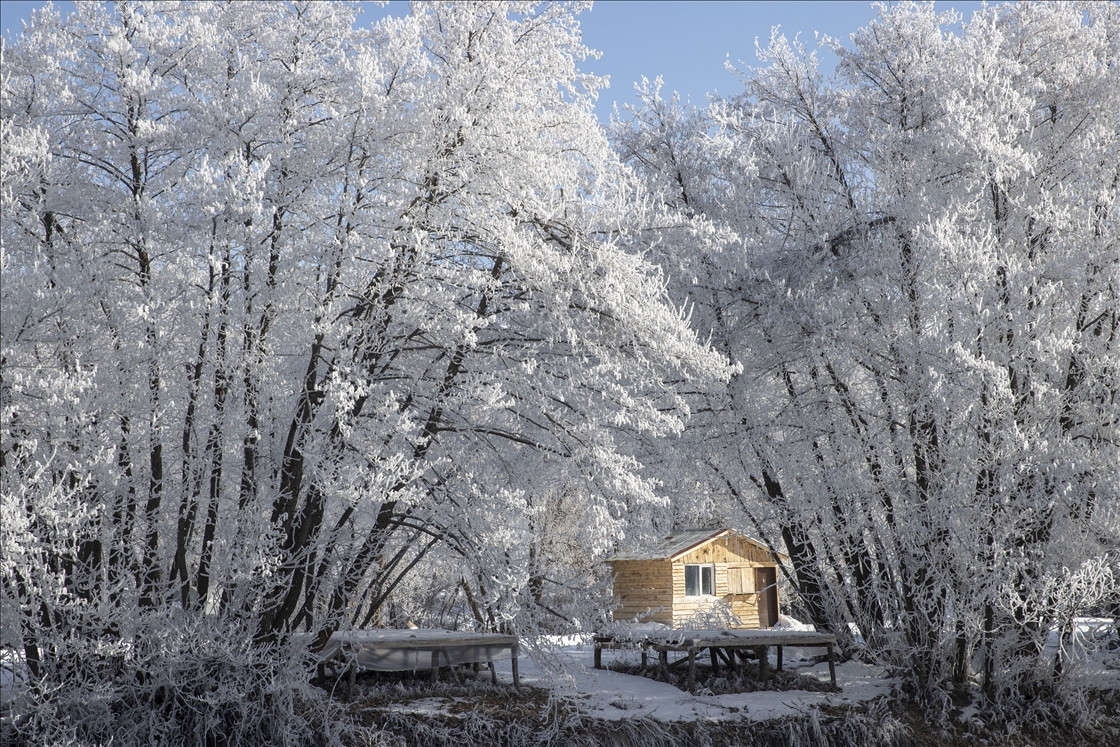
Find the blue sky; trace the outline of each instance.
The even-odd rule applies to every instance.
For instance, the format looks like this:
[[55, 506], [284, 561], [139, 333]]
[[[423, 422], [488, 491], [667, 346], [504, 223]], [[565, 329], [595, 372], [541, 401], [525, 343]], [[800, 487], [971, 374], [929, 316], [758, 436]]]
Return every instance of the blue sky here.
[[[586, 45], [603, 53], [601, 59], [585, 61], [582, 69], [610, 77], [610, 89], [602, 92], [596, 109], [602, 121], [608, 118], [615, 102], [633, 101], [633, 84], [643, 75], [652, 80], [659, 74], [665, 79], [664, 92], [676, 90], [697, 104], [704, 104], [708, 92], [730, 95], [738, 91], [738, 81], [724, 69], [725, 60], [755, 65], [755, 39], [764, 46], [774, 25], [791, 38], [798, 34], [811, 46], [816, 31], [848, 42], [849, 35], [866, 24], [876, 15], [868, 0], [817, 2], [690, 2], [678, 1], [644, 2], [616, 0], [602, 0], [580, 18]], [[41, 2], [4, 0], [0, 5], [0, 28], [8, 38]], [[386, 8], [364, 2], [365, 11], [358, 23], [371, 23], [387, 14], [407, 14], [409, 5], [402, 0], [393, 0]], [[955, 8], [967, 18], [982, 5], [977, 1], [943, 0], [935, 5], [939, 10]], [[55, 3], [64, 13], [73, 7], [72, 2]], [[829, 67], [836, 62], [829, 54], [821, 57]]]

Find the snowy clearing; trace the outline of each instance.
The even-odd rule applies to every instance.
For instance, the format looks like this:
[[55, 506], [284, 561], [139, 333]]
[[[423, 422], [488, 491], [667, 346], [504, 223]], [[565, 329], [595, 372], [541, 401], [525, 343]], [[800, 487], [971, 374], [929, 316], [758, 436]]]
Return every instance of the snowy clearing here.
[[[717, 695], [703, 694], [691, 695], [670, 684], [607, 670], [594, 670], [591, 665], [591, 645], [564, 646], [561, 655], [571, 677], [571, 683], [563, 682], [558, 676], [543, 672], [528, 659], [521, 664], [522, 683], [547, 688], [562, 694], [567, 690], [574, 693], [589, 715], [606, 719], [616, 719], [640, 716], [666, 721], [736, 720], [747, 717], [753, 720], [764, 720], [803, 713], [811, 707], [850, 705], [887, 694], [894, 683], [886, 674], [884, 668], [849, 662], [837, 666], [837, 680], [842, 693], [825, 693], [800, 691], [768, 692]], [[793, 661], [785, 663], [787, 668], [828, 681], [829, 675], [827, 662]], [[615, 661], [636, 662], [639, 655], [635, 652], [604, 650], [603, 656], [604, 667]], [[512, 681], [509, 662], [501, 662], [498, 670], [501, 681]], [[776, 666], [776, 658], [771, 654], [771, 664]]]

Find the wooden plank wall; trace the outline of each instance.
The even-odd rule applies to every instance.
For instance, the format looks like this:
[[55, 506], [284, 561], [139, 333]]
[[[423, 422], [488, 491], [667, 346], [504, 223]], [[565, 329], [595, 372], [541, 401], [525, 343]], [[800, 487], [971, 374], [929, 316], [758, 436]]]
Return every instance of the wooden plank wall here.
[[706, 611], [714, 607], [717, 601], [721, 600], [730, 605], [733, 613], [743, 621], [744, 627], [751, 628], [759, 628], [759, 612], [756, 594], [732, 595], [728, 593], [728, 575], [729, 567], [741, 567], [748, 572], [743, 575], [750, 579], [748, 591], [753, 592], [754, 567], [746, 564], [732, 566], [728, 563], [715, 562], [715, 596], [685, 597], [684, 562], [673, 563], [673, 616], [674, 626], [679, 627], [687, 618], [700, 611]]
[[612, 612], [615, 620], [629, 620], [640, 614], [644, 615], [648, 610], [663, 607], [661, 611], [645, 617], [643, 621], [657, 622], [672, 625], [674, 604], [672, 563], [667, 560], [646, 560], [642, 561], [616, 561], [611, 564], [615, 575], [614, 594], [620, 598], [622, 604]]

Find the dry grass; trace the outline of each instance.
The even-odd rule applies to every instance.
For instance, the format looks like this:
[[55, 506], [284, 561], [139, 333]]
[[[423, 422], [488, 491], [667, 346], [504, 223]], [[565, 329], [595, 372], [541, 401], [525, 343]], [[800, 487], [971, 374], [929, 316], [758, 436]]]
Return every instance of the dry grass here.
[[[828, 682], [809, 675], [799, 674], [789, 669], [777, 672], [770, 668], [765, 682], [758, 679], [758, 664], [740, 663], [735, 672], [724, 666], [715, 671], [709, 664], [696, 664], [696, 688], [716, 695], [765, 691], [781, 691], [800, 690], [812, 692], [840, 692], [839, 688]], [[607, 666], [612, 671], [635, 676], [640, 676], [674, 685], [683, 691], [688, 691], [688, 672], [686, 667], [679, 667], [662, 670], [654, 661], [643, 671], [640, 665], [626, 662], [614, 662]]]

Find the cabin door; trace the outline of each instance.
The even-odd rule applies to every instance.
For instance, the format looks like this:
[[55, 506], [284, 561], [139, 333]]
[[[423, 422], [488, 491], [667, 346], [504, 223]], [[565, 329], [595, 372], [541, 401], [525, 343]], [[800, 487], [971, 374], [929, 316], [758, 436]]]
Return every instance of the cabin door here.
[[774, 626], [778, 620], [778, 598], [776, 580], [776, 567], [765, 567], [755, 569], [755, 589], [758, 593], [759, 615], [759, 621], [760, 627], [768, 628]]

